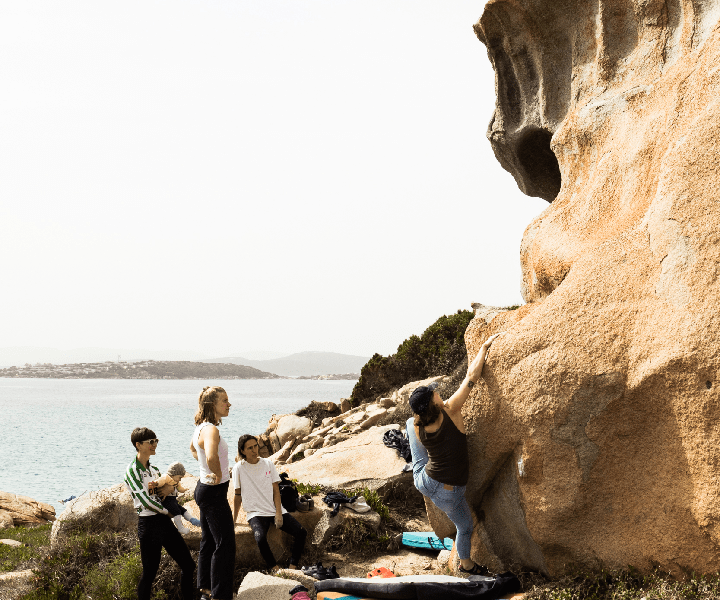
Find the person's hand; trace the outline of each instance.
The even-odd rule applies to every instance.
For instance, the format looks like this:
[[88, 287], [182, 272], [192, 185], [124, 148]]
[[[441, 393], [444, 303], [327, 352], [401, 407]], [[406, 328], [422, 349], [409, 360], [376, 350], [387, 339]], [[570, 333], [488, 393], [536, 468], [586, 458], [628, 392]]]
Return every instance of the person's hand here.
[[217, 483], [217, 479], [218, 479], [216, 474], [211, 472], [205, 477], [206, 481], [204, 483], [207, 485], [214, 485]]
[[280, 529], [283, 525], [283, 518], [282, 514], [276, 514], [275, 519], [275, 524], [276, 528]]
[[157, 481], [151, 481], [149, 482], [148, 483], [148, 491], [150, 495], [154, 495], [157, 491]]
[[503, 334], [505, 332], [500, 332], [491, 336], [484, 342], [483, 347], [486, 348], [486, 356], [488, 352], [487, 352], [495, 339], [499, 336]]
[[488, 354], [490, 347], [496, 338], [505, 332], [500, 332], [488, 338], [483, 344], [475, 358], [469, 366], [468, 371], [468, 376], [471, 380], [476, 381], [480, 378], [484, 364]]

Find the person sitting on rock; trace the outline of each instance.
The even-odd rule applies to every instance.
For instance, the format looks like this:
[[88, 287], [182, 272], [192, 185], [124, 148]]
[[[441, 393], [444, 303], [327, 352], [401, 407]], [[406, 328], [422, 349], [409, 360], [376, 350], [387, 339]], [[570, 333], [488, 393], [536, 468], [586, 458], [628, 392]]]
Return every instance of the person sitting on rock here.
[[417, 387], [410, 395], [409, 404], [416, 416], [407, 420], [407, 433], [412, 455], [413, 476], [415, 487], [449, 517], [456, 527], [457, 533], [455, 543], [460, 564], [459, 571], [472, 575], [488, 573], [485, 569], [475, 564], [470, 557], [473, 522], [469, 506], [464, 496], [469, 474], [469, 462], [465, 427], [461, 411], [474, 385], [481, 376], [487, 353], [497, 334], [486, 341], [468, 368], [467, 375], [460, 387], [445, 404], [436, 390], [438, 383]]
[[238, 443], [238, 450], [240, 461], [236, 463], [232, 471], [232, 478], [235, 491], [233, 510], [233, 522], [236, 522], [240, 506], [243, 506], [260, 552], [269, 569], [273, 571], [277, 569], [277, 563], [267, 541], [267, 534], [271, 524], [294, 537], [294, 542], [289, 569], [297, 569], [307, 536], [307, 532], [297, 520], [282, 507], [279, 486], [280, 478], [274, 465], [270, 459], [259, 457], [259, 447], [257, 437], [247, 434], [240, 437]]
[[181, 534], [173, 525], [168, 511], [161, 503], [160, 497], [150, 491], [149, 484], [161, 476], [159, 469], [150, 464], [149, 458], [156, 453], [158, 439], [153, 431], [145, 427], [134, 428], [131, 434], [131, 442], [138, 454], [127, 468], [124, 481], [131, 494], [138, 517], [138, 535], [142, 568], [142, 574], [138, 584], [137, 595], [138, 600], [150, 600], [152, 583], [159, 567], [162, 547], [177, 563], [182, 571], [181, 580], [181, 592], [183, 600], [192, 600], [194, 596], [193, 581], [195, 563]]

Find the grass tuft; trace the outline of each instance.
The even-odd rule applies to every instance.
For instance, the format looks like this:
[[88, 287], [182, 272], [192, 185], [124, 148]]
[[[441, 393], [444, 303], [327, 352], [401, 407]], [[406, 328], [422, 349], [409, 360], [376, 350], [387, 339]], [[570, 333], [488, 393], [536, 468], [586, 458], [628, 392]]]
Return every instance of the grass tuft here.
[[42, 524], [43, 525], [25, 527], [19, 526], [5, 529], [0, 532], [0, 537], [15, 540], [24, 544], [20, 547], [14, 547], [0, 543], [0, 571], [12, 571], [30, 568], [42, 557], [42, 548], [48, 545], [52, 523]]
[[658, 570], [643, 576], [633, 566], [623, 570], [604, 570], [596, 572], [582, 572], [547, 583], [537, 583], [523, 586], [529, 591], [524, 600], [717, 600], [720, 596], [720, 574], [710, 575], [691, 575], [685, 580], [679, 580]]

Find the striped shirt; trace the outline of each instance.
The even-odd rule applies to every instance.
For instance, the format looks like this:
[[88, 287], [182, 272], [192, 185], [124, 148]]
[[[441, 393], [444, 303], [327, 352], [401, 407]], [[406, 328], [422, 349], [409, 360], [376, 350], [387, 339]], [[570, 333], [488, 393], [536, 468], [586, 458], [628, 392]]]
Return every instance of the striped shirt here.
[[161, 475], [159, 469], [148, 462], [147, 469], [136, 457], [127, 468], [124, 481], [133, 499], [135, 509], [139, 516], [151, 516], [157, 514], [169, 514], [167, 510], [162, 505], [159, 497], [154, 494], [151, 495], [148, 490], [148, 483], [158, 479]]

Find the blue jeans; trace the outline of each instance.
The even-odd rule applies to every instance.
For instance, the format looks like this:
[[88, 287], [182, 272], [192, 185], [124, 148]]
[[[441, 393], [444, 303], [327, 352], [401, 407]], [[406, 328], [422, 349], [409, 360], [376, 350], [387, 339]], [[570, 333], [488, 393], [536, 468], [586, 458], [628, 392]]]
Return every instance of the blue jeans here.
[[459, 559], [470, 559], [471, 537], [473, 530], [473, 522], [469, 506], [465, 498], [466, 486], [455, 486], [449, 490], [445, 489], [443, 484], [433, 479], [426, 474], [425, 467], [429, 459], [428, 452], [416, 436], [413, 416], [406, 423], [407, 433], [412, 456], [414, 486], [425, 496], [429, 497], [432, 502], [449, 517], [456, 527], [457, 533], [455, 542]]

